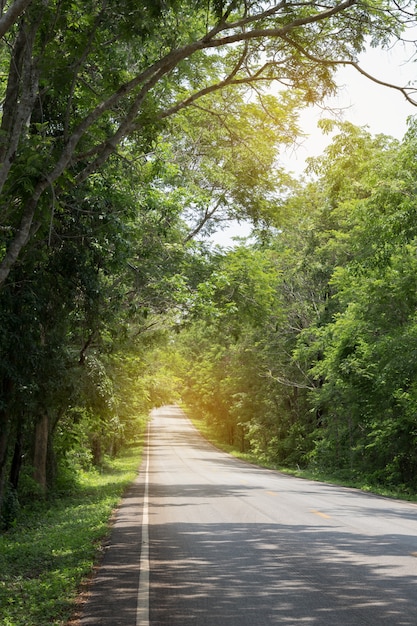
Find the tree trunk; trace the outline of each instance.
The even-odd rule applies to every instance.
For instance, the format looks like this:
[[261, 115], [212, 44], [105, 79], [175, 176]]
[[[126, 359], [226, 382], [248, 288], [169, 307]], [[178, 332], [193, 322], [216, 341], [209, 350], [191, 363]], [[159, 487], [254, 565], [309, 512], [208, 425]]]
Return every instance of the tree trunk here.
[[103, 456], [102, 452], [102, 448], [100, 436], [96, 434], [94, 434], [91, 439], [90, 445], [93, 458], [92, 460], [95, 467], [99, 467], [101, 465]]
[[5, 479], [6, 465], [8, 444], [9, 434], [9, 420], [7, 415], [4, 411], [0, 411], [0, 512], [1, 512], [5, 483]]
[[10, 472], [10, 478], [9, 480], [14, 489], [17, 490], [22, 462], [23, 455], [22, 432], [21, 424], [19, 424], [18, 431], [16, 438], [13, 457]]
[[34, 444], [33, 467], [34, 468], [33, 475], [34, 480], [38, 483], [43, 493], [46, 493], [47, 485], [47, 457], [49, 428], [49, 420], [46, 411], [38, 421], [35, 427], [35, 439]]
[[0, 513], [1, 510], [4, 492], [6, 471], [6, 465], [9, 441], [10, 425], [11, 421], [9, 412], [7, 407], [8, 401], [13, 385], [11, 380], [6, 377], [0, 386], [2, 391], [3, 400], [5, 408], [0, 410]]
[[3, 13], [4, 2], [2, 2], [2, 14], [0, 20], [0, 37], [3, 37], [6, 33], [16, 22], [20, 16], [28, 6], [32, 0], [15, 0], [9, 7], [6, 12]]

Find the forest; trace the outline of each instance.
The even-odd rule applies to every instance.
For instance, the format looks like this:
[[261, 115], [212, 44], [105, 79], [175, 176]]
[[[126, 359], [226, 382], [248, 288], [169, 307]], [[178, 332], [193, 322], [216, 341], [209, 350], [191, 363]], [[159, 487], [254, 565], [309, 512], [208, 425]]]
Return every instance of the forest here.
[[[299, 113], [336, 91], [336, 68], [349, 65], [363, 72], [356, 59], [367, 46], [386, 48], [400, 41], [417, 20], [413, 2], [382, 0], [309, 1], [215, 0], [16, 0], [1, 3], [0, 258], [0, 527], [9, 528], [18, 506], [65, 492], [83, 468], [96, 467], [136, 441], [153, 406], [177, 402], [211, 426], [222, 441], [277, 467], [317, 469], [348, 478], [366, 476], [370, 484], [392, 486], [407, 493], [417, 493], [417, 121], [409, 118], [407, 135], [400, 141], [330, 117], [321, 124], [332, 139], [322, 156], [310, 160], [305, 175], [296, 178], [282, 167], [279, 155], [300, 138]], [[252, 237], [226, 249], [212, 244], [211, 235], [231, 223], [252, 223]], [[403, 97], [413, 103], [413, 88], [396, 84]]]

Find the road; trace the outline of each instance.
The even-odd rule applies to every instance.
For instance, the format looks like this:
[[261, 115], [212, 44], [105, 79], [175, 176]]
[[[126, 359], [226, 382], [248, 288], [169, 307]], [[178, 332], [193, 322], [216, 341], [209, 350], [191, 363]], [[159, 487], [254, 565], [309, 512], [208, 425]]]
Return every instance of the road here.
[[417, 506], [366, 494], [355, 490], [291, 477], [238, 461], [205, 442], [180, 410], [175, 407], [164, 407], [153, 412], [147, 458], [137, 481], [119, 511], [112, 539], [86, 605], [82, 626], [265, 626], [269, 625], [354, 626], [417, 626]]

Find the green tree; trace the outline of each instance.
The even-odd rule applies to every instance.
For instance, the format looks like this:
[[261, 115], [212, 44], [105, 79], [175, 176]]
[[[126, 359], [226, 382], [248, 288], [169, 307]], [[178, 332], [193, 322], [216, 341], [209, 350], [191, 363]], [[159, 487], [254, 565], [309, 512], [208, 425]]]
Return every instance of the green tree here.
[[319, 228], [314, 251], [314, 262], [326, 260], [329, 303], [326, 307], [328, 313], [302, 331], [295, 356], [308, 357], [312, 366], [309, 375], [320, 383], [310, 398], [320, 417], [312, 458], [319, 466], [367, 476], [371, 480], [414, 487], [416, 478], [415, 453], [415, 421], [413, 417], [415, 373], [414, 363], [415, 341], [415, 225], [412, 195], [415, 183], [415, 129], [413, 123], [402, 145], [384, 136], [374, 137], [347, 124], [318, 164], [322, 208], [314, 222]]
[[45, 234], [62, 196], [97, 172], [110, 157], [122, 158], [127, 147], [133, 143], [137, 156], [147, 154], [160, 126], [179, 112], [194, 106], [215, 92], [232, 87], [238, 89], [250, 84], [258, 89], [275, 82], [284, 89], [297, 89], [308, 103], [316, 101], [334, 88], [333, 71], [339, 63], [356, 65], [356, 56], [370, 37], [374, 45], [386, 45], [391, 38], [398, 38], [410, 20], [407, 6], [370, 5], [349, 0], [327, 4], [287, 2], [267, 4], [238, 0], [222, 3], [186, 1], [154, 2], [125, 0], [121, 3], [94, 0], [82, 5], [64, 0], [49, 3], [33, 0], [27, 3], [13, 2], [3, 17], [10, 26], [2, 53], [2, 64], [8, 78], [3, 90], [0, 156], [0, 186], [3, 208], [0, 279], [2, 285], [29, 242], [42, 246], [46, 245]]
[[198, 287], [193, 308], [199, 321], [191, 325], [186, 335], [186, 398], [218, 431], [226, 441], [247, 444], [261, 456], [282, 464], [312, 464], [323, 469], [365, 476], [372, 480], [414, 487], [416, 474], [415, 457], [415, 273], [415, 127], [412, 123], [403, 144], [384, 136], [373, 137], [366, 131], [344, 123], [323, 157], [311, 164], [317, 179], [296, 186], [276, 210], [280, 229], [249, 249], [237, 249], [220, 258], [209, 279]]
[[217, 267], [211, 274], [210, 279], [201, 284], [196, 291], [192, 309], [193, 317], [187, 330], [179, 336], [179, 342], [184, 355], [184, 397], [187, 403], [200, 413], [224, 440], [241, 448], [256, 450], [259, 455], [269, 459], [287, 458], [290, 447], [279, 444], [287, 437], [289, 425], [287, 418], [289, 403], [294, 409], [294, 393], [270, 374], [273, 368], [276, 373], [279, 361], [288, 361], [289, 357], [283, 354], [286, 336], [280, 332], [286, 316], [280, 289], [283, 282], [282, 268], [278, 265], [276, 252], [263, 246], [241, 247], [219, 258]]
[[[179, 208], [172, 203], [169, 216], [160, 191], [156, 190], [149, 169], [157, 166], [152, 164], [143, 172], [109, 163], [102, 175], [85, 183], [80, 193], [66, 199], [61, 220], [50, 227], [48, 247], [42, 256], [31, 249], [13, 273], [14, 279], [0, 294], [2, 327], [1, 355], [2, 395], [2, 434], [1, 467], [4, 482], [8, 473], [14, 489], [18, 485], [22, 454], [33, 469], [32, 474], [43, 493], [55, 480], [58, 453], [63, 459], [70, 450], [63, 451], [62, 442], [71, 443], [71, 438], [62, 436], [63, 428], [83, 436], [84, 447], [90, 446], [94, 462], [101, 463], [103, 454], [117, 447], [134, 429], [126, 423], [132, 421], [127, 408], [123, 408], [118, 389], [125, 384], [130, 360], [136, 363], [138, 377], [145, 369], [134, 356], [145, 334], [156, 336], [159, 315], [176, 302], [173, 294], [177, 289], [175, 277], [189, 262], [185, 260], [191, 247], [182, 245], [184, 230], [178, 218]], [[146, 389], [138, 384], [136, 393], [131, 395], [131, 400], [149, 408]], [[113, 363], [121, 360], [123, 350], [126, 366], [117, 373]]]

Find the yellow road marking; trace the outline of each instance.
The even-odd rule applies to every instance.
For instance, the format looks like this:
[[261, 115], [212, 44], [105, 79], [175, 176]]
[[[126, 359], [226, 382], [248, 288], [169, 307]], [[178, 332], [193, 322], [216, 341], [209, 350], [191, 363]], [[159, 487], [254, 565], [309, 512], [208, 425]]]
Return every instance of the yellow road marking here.
[[278, 494], [276, 492], [270, 491], [266, 491], [266, 493], [272, 496], [277, 496]]
[[326, 519], [330, 519], [332, 517], [328, 515], [319, 511], [315, 510], [311, 510], [312, 513], [317, 515], [321, 517]]

